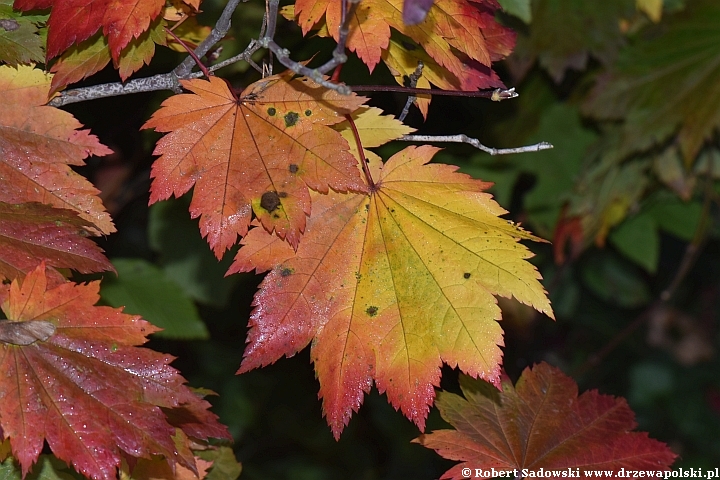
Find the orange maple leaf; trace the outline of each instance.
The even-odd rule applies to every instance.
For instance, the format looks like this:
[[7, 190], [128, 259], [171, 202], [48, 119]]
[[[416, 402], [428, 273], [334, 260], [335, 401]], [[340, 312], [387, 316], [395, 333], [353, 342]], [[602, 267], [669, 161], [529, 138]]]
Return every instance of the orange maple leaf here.
[[296, 248], [305, 228], [306, 216], [310, 214], [311, 205], [308, 188], [325, 193], [331, 188], [338, 191], [366, 191], [346, 140], [329, 126], [344, 121], [344, 115], [358, 108], [366, 99], [354, 95], [344, 96], [319, 86], [305, 78], [290, 80], [286, 74], [261, 80], [249, 86], [237, 98], [222, 79], [183, 81], [182, 85], [195, 94], [182, 94], [169, 98], [143, 127], [170, 133], [158, 142], [154, 154], [161, 156], [152, 167], [151, 203], [186, 193], [191, 187], [195, 186], [190, 209], [193, 218], [201, 217], [200, 228], [218, 258], [241, 236], [246, 234], [253, 211], [268, 231], [274, 231]]
[[[461, 79], [465, 69], [466, 57], [487, 66], [509, 54], [514, 44], [515, 35], [511, 29], [502, 26], [495, 21], [494, 13], [498, 6], [495, 1], [439, 0], [434, 3], [424, 21], [414, 26], [405, 25], [402, 18], [403, 0], [364, 0], [356, 7], [347, 41], [347, 47], [356, 53], [372, 71], [381, 58], [382, 51], [387, 49], [392, 28], [418, 42], [427, 53], [441, 65]], [[295, 13], [298, 17], [298, 22], [305, 34], [323, 20], [324, 15], [328, 30], [336, 41], [341, 20], [341, 3], [333, 0], [298, 0], [295, 5]]]
[[8, 66], [0, 66], [0, 89], [3, 93], [3, 113], [0, 117], [0, 163], [0, 201], [8, 203], [38, 202], [76, 211], [84, 219], [95, 225], [102, 233], [107, 234], [115, 231], [112, 221], [102, 205], [97, 189], [84, 178], [70, 169], [69, 165], [84, 165], [83, 159], [90, 155], [104, 156], [113, 152], [86, 130], [78, 130], [82, 125], [70, 114], [56, 108], [44, 105], [48, 99], [52, 76], [30, 66], [20, 66], [16, 69]]
[[374, 382], [392, 404], [423, 429], [443, 361], [470, 374], [498, 383], [500, 372], [502, 331], [497, 321], [501, 315], [494, 295], [511, 296], [551, 316], [552, 311], [535, 267], [525, 260], [533, 254], [517, 240], [537, 238], [497, 216], [506, 213], [484, 190], [490, 185], [456, 172], [456, 166], [428, 164], [437, 147], [410, 147], [393, 156], [382, 168], [375, 161], [371, 166], [376, 181], [371, 193], [312, 195], [313, 212], [297, 252], [262, 228], [254, 228], [246, 236], [229, 272], [270, 270], [256, 296], [246, 352], [239, 373], [271, 363], [283, 355], [292, 356], [312, 341], [311, 355], [316, 367], [325, 414], [336, 438]]

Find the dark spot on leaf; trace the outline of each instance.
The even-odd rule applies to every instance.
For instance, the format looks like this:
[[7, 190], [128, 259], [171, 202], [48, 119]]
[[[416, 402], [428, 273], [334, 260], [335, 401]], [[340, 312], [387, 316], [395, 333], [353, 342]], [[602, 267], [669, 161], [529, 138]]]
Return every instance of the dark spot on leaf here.
[[312, 111], [310, 109], [306, 109], [308, 110], [304, 110], [306, 111], [304, 112], [307, 117], [308, 115], [308, 117], [312, 115]]
[[273, 116], [277, 113], [276, 109], [272, 107], [269, 107], [267, 110], [268, 115]]
[[280, 198], [276, 192], [269, 191], [262, 194], [260, 206], [268, 212], [272, 212], [277, 209], [280, 204]]
[[366, 313], [371, 317], [375, 317], [373, 316], [377, 315], [378, 309], [379, 308], [375, 306], [371, 306], [366, 309]]
[[417, 46], [411, 43], [406, 41], [402, 41], [402, 46], [409, 51], [412, 51], [417, 49]]
[[16, 20], [12, 19], [0, 19], [0, 28], [4, 29], [6, 31], [14, 31], [20, 28], [19, 24]]
[[285, 267], [287, 268], [283, 268], [280, 272], [280, 275], [283, 277], [287, 277], [293, 273], [293, 270], [289, 268]]
[[45, 341], [55, 333], [56, 329], [55, 325], [49, 321], [43, 320], [17, 321], [2, 320], [0, 323], [0, 343], [25, 346], [30, 345], [38, 341]]
[[289, 169], [290, 173], [294, 174], [298, 172], [299, 168], [297, 164], [290, 164]]
[[289, 195], [285, 192], [278, 192], [277, 194], [279, 198], [287, 198], [288, 196]]
[[297, 122], [299, 118], [299, 114], [295, 112], [288, 112], [284, 117], [284, 119], [286, 127], [290, 127], [295, 125]]
[[465, 279], [469, 279], [471, 277], [471, 273], [466, 272], [466, 273], [463, 274], [463, 276]]

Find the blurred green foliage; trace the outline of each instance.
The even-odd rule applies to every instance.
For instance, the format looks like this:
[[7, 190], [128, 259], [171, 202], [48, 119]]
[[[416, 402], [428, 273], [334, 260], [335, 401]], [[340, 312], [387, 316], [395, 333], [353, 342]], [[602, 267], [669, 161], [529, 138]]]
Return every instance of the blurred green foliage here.
[[[508, 86], [516, 86], [521, 98], [499, 103], [478, 99], [433, 98], [427, 123], [414, 110], [406, 122], [427, 134], [466, 134], [494, 147], [510, 147], [540, 141], [552, 141], [555, 150], [494, 158], [462, 145], [447, 146], [436, 160], [457, 164], [465, 173], [497, 183], [490, 189], [512, 218], [555, 245], [532, 245], [557, 315], [557, 323], [504, 301], [505, 367], [514, 380], [526, 366], [543, 359], [563, 369], [578, 381], [581, 388], [627, 397], [642, 430], [670, 445], [681, 457], [676, 466], [713, 468], [720, 464], [720, 328], [720, 245], [718, 241], [720, 152], [720, 3], [715, 0], [665, 0], [660, 22], [654, 23], [635, 1], [507, 0], [501, 20], [519, 30], [516, 52], [499, 67]], [[113, 215], [120, 231], [103, 243], [110, 257], [141, 258], [118, 266], [120, 277], [103, 290], [106, 301], [115, 304], [106, 288], [147, 289], [133, 274], [123, 274], [127, 266], [153, 285], [152, 296], [159, 304], [184, 306], [184, 314], [155, 319], [169, 334], [156, 335], [149, 346], [179, 356], [175, 364], [194, 386], [211, 388], [220, 395], [210, 398], [216, 412], [231, 430], [245, 479], [434, 479], [453, 464], [409, 441], [421, 433], [373, 391], [337, 443], [324, 422], [308, 351], [240, 376], [234, 376], [242, 358], [252, 298], [260, 278], [250, 274], [223, 278], [232, 251], [218, 264], [189, 216], [185, 197], [147, 208], [147, 181], [154, 137], [133, 134], [164, 97], [160, 94], [90, 102], [71, 110], [109, 145], [118, 145], [133, 169], [126, 186], [133, 193]], [[259, 29], [264, 3], [251, 0], [238, 8], [230, 37], [223, 42], [222, 59], [242, 50]], [[277, 41], [293, 52], [293, 58], [323, 61], [334, 44], [326, 39], [303, 39], [297, 26], [280, 20]], [[352, 57], [341, 73], [349, 84], [392, 84], [390, 74], [381, 66], [370, 76], [365, 66]], [[239, 87], [258, 79], [258, 74], [243, 63], [218, 72]], [[370, 103], [398, 114], [406, 99], [399, 94], [373, 94]], [[194, 340], [180, 340], [168, 322], [196, 321]], [[203, 21], [209, 25], [220, 14], [222, 0], [205, 0]], [[457, 370], [443, 369], [442, 388], [458, 391]], [[182, 57], [169, 55], [152, 67], [164, 72]], [[430, 430], [446, 426], [434, 409], [427, 424]], [[150, 311], [123, 300], [130, 311], [153, 318]], [[119, 114], [105, 124], [99, 119], [110, 107]], [[100, 162], [88, 168], [88, 176], [103, 168]], [[395, 145], [379, 150], [384, 156], [400, 147]], [[200, 318], [210, 337], [197, 325]]]

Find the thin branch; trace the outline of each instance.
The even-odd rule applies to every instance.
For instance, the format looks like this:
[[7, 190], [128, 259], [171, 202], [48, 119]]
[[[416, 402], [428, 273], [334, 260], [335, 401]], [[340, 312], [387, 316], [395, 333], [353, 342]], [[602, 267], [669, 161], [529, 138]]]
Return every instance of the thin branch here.
[[[180, 79], [175, 73], [170, 72], [144, 78], [131, 80], [125, 83], [117, 82], [78, 88], [64, 91], [50, 101], [48, 105], [58, 107], [69, 104], [102, 98], [144, 92], [166, 90], [181, 91]], [[257, 69], [257, 65], [252, 61], [251, 56], [262, 47], [256, 40], [252, 40], [243, 53], [208, 67], [208, 71], [213, 72], [221, 68], [239, 61], [246, 61]], [[203, 76], [203, 72], [194, 72], [181, 79], [199, 78]]]
[[352, 91], [347, 85], [334, 83], [325, 79], [319, 69], [312, 69], [290, 59], [290, 51], [281, 47], [276, 43], [266, 37], [261, 40], [267, 48], [271, 50], [275, 55], [278, 62], [297, 74], [305, 76], [309, 78], [316, 83], [326, 88], [334, 90], [343, 95], [349, 95]]
[[333, 58], [317, 69], [320, 73], [324, 74], [337, 67], [343, 64], [347, 61], [347, 56], [345, 52], [346, 43], [348, 35], [349, 35], [350, 23], [355, 14], [356, 9], [358, 5], [358, 1], [348, 0], [341, 0], [342, 6], [341, 24], [339, 28], [338, 42], [333, 52]]
[[[163, 90], [171, 90], [176, 91], [180, 89], [179, 78], [171, 72], [140, 79], [135, 79], [125, 83], [118, 82], [78, 88], [64, 91], [50, 101], [48, 105], [58, 107], [69, 104], [74, 103], [108, 97], [144, 92]], [[201, 72], [198, 72], [197, 77], [203, 76]]]
[[[216, 44], [227, 34], [231, 26], [231, 18], [241, 0], [229, 0], [222, 13], [211, 32], [195, 50], [194, 52], [197, 57], [201, 58]], [[193, 58], [189, 56], [172, 71], [179, 78], [189, 78], [190, 73], [194, 64]]]
[[427, 89], [396, 86], [374, 85], [364, 85], [360, 86], [351, 86], [353, 92], [396, 92], [410, 94], [421, 94], [443, 96], [488, 98], [494, 101], [500, 101], [515, 98], [519, 96], [514, 87], [509, 89], [500, 89], [473, 91], [451, 90]]
[[[417, 85], [417, 83], [421, 77], [424, 66], [424, 62], [418, 60], [418, 64], [415, 70], [409, 77], [409, 87], [414, 89]], [[407, 99], [406, 103], [398, 119], [402, 122], [404, 121], [409, 112], [410, 106], [416, 101], [417, 97], [414, 95], [410, 95]]]
[[535, 152], [543, 150], [552, 149], [553, 145], [547, 142], [542, 142], [535, 144], [521, 147], [497, 149], [485, 146], [476, 139], [463, 134], [457, 135], [438, 136], [430, 135], [405, 135], [399, 138], [400, 141], [421, 142], [463, 143], [469, 144], [491, 155], [500, 155], [529, 152]]

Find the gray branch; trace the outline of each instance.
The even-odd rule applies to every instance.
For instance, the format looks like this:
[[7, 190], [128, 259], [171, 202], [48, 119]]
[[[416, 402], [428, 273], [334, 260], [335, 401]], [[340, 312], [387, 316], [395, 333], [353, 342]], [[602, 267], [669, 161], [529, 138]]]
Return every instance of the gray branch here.
[[457, 135], [440, 136], [426, 135], [405, 135], [399, 138], [400, 141], [421, 142], [465, 143], [492, 155], [500, 155], [529, 152], [535, 152], [543, 150], [552, 149], [553, 145], [547, 142], [541, 142], [536, 144], [521, 147], [500, 149], [488, 147], [479, 142], [477, 139], [469, 137], [463, 134]]

